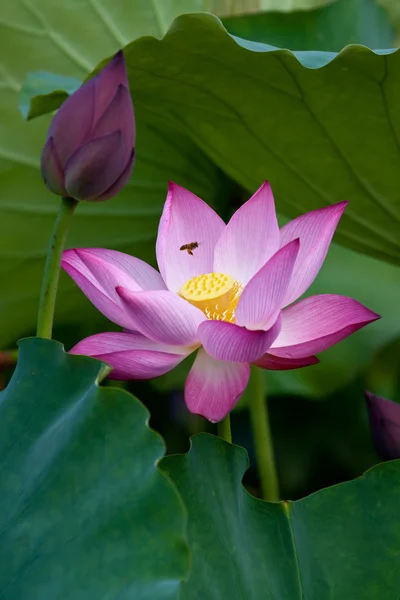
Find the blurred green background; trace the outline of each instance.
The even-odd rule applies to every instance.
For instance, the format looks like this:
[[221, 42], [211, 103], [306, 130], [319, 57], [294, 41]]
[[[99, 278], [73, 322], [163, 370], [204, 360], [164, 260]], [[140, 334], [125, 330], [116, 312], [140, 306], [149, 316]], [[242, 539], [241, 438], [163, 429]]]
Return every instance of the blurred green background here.
[[[13, 0], [6, 0], [0, 25], [0, 140], [0, 348], [14, 348], [17, 338], [33, 334], [45, 250], [57, 207], [57, 199], [48, 193], [41, 182], [38, 163], [50, 117], [46, 114], [26, 123], [22, 116], [32, 95], [69, 87], [65, 77], [82, 80], [100, 61], [128, 43], [147, 34], [162, 38], [177, 15], [204, 10], [219, 16], [230, 35], [290, 50], [337, 52], [348, 44], [362, 44], [372, 48], [388, 49], [395, 45], [400, 14], [396, 0], [237, 0], [133, 0], [128, 10], [124, 2], [64, 3], [45, 0], [15, 4]], [[346, 246], [359, 247], [361, 242], [352, 243], [349, 230], [339, 228], [339, 238], [345, 245], [333, 244], [324, 266], [309, 293], [336, 293], [352, 296], [382, 315], [382, 319], [321, 355], [321, 364], [304, 370], [279, 373], [265, 372], [265, 383], [283, 498], [295, 499], [322, 487], [357, 476], [379, 460], [371, 444], [363, 392], [365, 388], [400, 402], [400, 273], [394, 247], [400, 236], [399, 222], [392, 218], [384, 194], [378, 194], [368, 181], [370, 193], [381, 199], [390, 219], [382, 222], [366, 210], [362, 213], [365, 255]], [[230, 161], [207, 148], [202, 128], [190, 133], [176, 129], [173, 113], [153, 114], [149, 93], [140, 79], [146, 65], [146, 40], [141, 49], [144, 62], [130, 79], [138, 123], [137, 162], [131, 182], [120, 196], [109, 204], [80, 206], [67, 245], [113, 247], [154, 262], [154, 241], [169, 178], [185, 186], [209, 201], [226, 220], [254, 191], [245, 175], [236, 177]], [[151, 382], [130, 382], [126, 387], [148, 406], [152, 414], [151, 425], [165, 436], [169, 452], [187, 451], [189, 435], [202, 430], [215, 431], [213, 426], [187, 412], [181, 390], [190, 365], [190, 358], [173, 372]], [[112, 327], [90, 304], [64, 273], [61, 282], [54, 337], [70, 348], [83, 337]], [[233, 415], [233, 440], [249, 449], [252, 466], [244, 481], [257, 494], [258, 486], [245, 395]], [[281, 181], [277, 178], [277, 206], [282, 224], [293, 215]], [[389, 221], [391, 226], [387, 247], [374, 251], [375, 224], [380, 235]], [[226, 60], [221, 47], [204, 46], [212, 61]], [[279, 142], [290, 146], [294, 133], [290, 127], [279, 130]], [[273, 164], [266, 161], [259, 167], [274, 184]], [[313, 145], [313, 136], [304, 141], [304, 153]], [[374, 61], [372, 55], [365, 59], [365, 72]], [[394, 191], [391, 200], [398, 207], [398, 192]], [[379, 160], [380, 146], [370, 160]], [[399, 163], [395, 159], [390, 166], [395, 173]], [[297, 191], [301, 206], [304, 191]], [[331, 195], [332, 202], [345, 199]], [[179, 35], [179, 24], [172, 32]]]

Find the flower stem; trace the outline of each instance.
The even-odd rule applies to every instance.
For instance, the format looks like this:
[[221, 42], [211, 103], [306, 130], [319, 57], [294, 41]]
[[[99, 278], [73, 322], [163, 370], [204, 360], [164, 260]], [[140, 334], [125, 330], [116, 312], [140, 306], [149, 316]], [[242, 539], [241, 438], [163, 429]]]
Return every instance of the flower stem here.
[[77, 204], [77, 201], [71, 198], [62, 198], [58, 215], [53, 230], [47, 254], [39, 305], [37, 331], [37, 337], [51, 339], [54, 315], [55, 304], [59, 278], [61, 259], [70, 222]]
[[279, 501], [279, 488], [274, 457], [273, 445], [272, 443], [267, 404], [263, 382], [263, 373], [258, 367], [252, 366], [252, 372], [250, 380], [251, 391], [252, 393], [250, 401], [250, 414], [252, 425], [257, 463], [262, 494], [263, 499], [270, 501]]
[[230, 418], [230, 414], [228, 413], [224, 419], [222, 421], [218, 422], [218, 436], [226, 441], [232, 444], [231, 425]]

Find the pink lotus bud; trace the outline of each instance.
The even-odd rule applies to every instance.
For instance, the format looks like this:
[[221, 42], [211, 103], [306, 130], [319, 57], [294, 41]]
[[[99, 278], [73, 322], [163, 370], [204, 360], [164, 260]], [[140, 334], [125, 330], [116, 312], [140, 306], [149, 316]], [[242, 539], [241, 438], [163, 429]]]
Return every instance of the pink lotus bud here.
[[396, 459], [400, 459], [400, 404], [391, 400], [378, 396], [367, 391], [366, 396], [368, 413], [373, 443], [378, 453], [384, 461]]
[[41, 170], [46, 186], [55, 194], [80, 200], [100, 201], [113, 197], [125, 186], [131, 174], [134, 162], [135, 122], [123, 52], [119, 51], [110, 63], [95, 76], [86, 82], [66, 100], [55, 115], [51, 124], [41, 158]]

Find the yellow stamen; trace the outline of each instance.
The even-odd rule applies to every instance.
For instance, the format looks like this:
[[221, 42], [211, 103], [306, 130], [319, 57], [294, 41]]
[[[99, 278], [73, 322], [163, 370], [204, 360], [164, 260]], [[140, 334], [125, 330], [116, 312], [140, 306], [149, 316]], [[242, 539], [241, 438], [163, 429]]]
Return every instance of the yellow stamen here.
[[180, 290], [180, 295], [190, 303], [204, 312], [208, 319], [235, 322], [235, 312], [243, 287], [241, 283], [235, 280], [231, 276], [213, 272], [194, 277], [185, 283]]

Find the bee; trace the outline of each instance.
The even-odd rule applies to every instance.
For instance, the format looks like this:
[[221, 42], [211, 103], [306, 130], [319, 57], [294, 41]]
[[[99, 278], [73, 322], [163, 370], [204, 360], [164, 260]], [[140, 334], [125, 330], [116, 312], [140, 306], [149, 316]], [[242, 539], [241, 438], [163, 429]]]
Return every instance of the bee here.
[[186, 250], [189, 255], [193, 256], [193, 250], [197, 249], [199, 246], [200, 242], [192, 242], [182, 245], [180, 248], [181, 251], [185, 251]]

